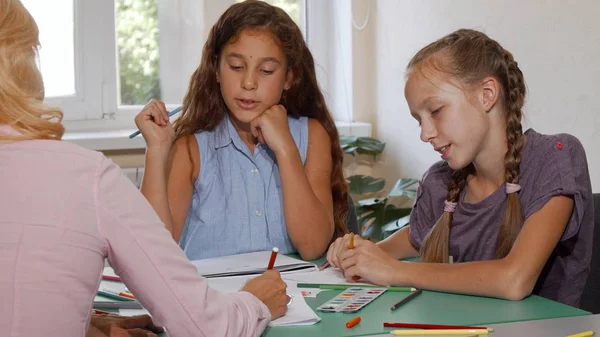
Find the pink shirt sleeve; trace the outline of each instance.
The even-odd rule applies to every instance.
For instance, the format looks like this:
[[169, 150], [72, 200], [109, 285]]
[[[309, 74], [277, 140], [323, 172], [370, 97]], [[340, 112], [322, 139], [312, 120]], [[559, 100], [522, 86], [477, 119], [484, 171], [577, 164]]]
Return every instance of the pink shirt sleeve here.
[[243, 292], [229, 295], [210, 288], [207, 281], [199, 275], [196, 269], [186, 258], [152, 208], [140, 192], [121, 173], [119, 167], [107, 159], [103, 159], [97, 172], [95, 188], [98, 228], [101, 234], [107, 239], [109, 261], [117, 273], [146, 309], [151, 313], [156, 324], [166, 326], [170, 337], [187, 336], [260, 336], [270, 320], [270, 313], [267, 307], [251, 293]]

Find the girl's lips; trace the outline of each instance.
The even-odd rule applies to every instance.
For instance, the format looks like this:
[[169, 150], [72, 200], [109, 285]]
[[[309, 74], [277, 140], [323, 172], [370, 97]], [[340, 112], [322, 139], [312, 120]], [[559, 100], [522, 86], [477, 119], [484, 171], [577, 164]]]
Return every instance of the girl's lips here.
[[254, 109], [258, 106], [259, 102], [258, 101], [241, 99], [235, 99], [237, 106], [245, 110], [250, 110]]
[[450, 148], [452, 146], [448, 145], [447, 145], [444, 150], [441, 157], [443, 161], [444, 160], [447, 160], [448, 156], [449, 156]]

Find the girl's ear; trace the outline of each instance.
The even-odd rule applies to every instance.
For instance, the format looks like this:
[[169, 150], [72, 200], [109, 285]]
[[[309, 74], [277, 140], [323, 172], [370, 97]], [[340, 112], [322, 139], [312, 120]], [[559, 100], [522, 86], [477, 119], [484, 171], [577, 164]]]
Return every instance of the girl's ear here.
[[293, 79], [293, 71], [290, 69], [288, 69], [286, 75], [286, 80], [284, 86], [284, 90], [286, 90], [290, 89]]
[[496, 78], [490, 76], [485, 78], [481, 83], [481, 91], [480, 100], [483, 107], [487, 113], [494, 107], [499, 97], [500, 91], [500, 87], [498, 82]]
[[217, 83], [220, 83], [220, 75], [218, 69], [216, 72], [216, 79]]

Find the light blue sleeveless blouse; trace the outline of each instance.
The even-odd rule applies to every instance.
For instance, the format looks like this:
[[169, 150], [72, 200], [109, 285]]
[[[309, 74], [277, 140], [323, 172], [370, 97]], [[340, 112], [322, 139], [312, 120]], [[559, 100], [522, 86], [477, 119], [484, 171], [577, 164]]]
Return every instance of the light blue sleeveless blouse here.
[[[182, 232], [179, 244], [189, 259], [194, 260], [249, 252], [270, 250], [277, 246], [283, 254], [297, 252], [287, 233], [283, 210], [283, 194], [279, 170], [274, 153], [265, 145], [258, 143], [253, 155], [239, 136], [229, 118], [225, 118], [214, 130], [195, 133], [200, 153], [200, 176], [194, 184], [193, 199]], [[288, 123], [291, 134], [298, 148], [303, 165], [306, 159], [308, 142], [308, 119], [304, 117], [297, 119], [288, 116]]]

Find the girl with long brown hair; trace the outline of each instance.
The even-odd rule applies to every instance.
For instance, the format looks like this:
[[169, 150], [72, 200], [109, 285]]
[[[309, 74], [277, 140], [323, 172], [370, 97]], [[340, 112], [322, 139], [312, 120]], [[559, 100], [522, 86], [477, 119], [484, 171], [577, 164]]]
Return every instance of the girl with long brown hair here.
[[346, 232], [347, 188], [342, 171], [342, 154], [336, 128], [317, 84], [314, 61], [299, 28], [283, 10], [261, 1], [246, 1], [231, 5], [212, 28], [204, 47], [200, 65], [191, 77], [181, 116], [171, 126], [164, 104], [154, 99], [137, 115], [136, 122], [147, 143], [145, 175], [141, 189], [190, 260], [248, 252], [268, 250], [275, 246], [283, 253], [299, 252], [303, 259], [315, 259], [323, 254], [332, 240]]
[[[481, 32], [461, 29], [425, 47], [415, 55], [408, 65], [405, 93], [410, 111], [421, 127], [421, 140], [430, 143], [443, 160], [433, 165], [424, 176], [419, 187], [409, 226], [376, 245], [364, 240], [356, 240], [354, 250], [345, 249], [346, 237], [333, 243], [328, 255], [331, 264], [343, 268], [348, 279], [359, 276], [378, 284], [405, 284], [432, 290], [463, 293], [517, 300], [533, 293], [574, 306], [578, 306], [590, 267], [593, 226], [593, 203], [590, 179], [584, 149], [576, 138], [568, 134], [542, 135], [531, 129], [523, 133], [521, 121], [526, 88], [522, 72], [510, 52]], [[422, 263], [408, 263], [397, 260], [419, 256]]]

